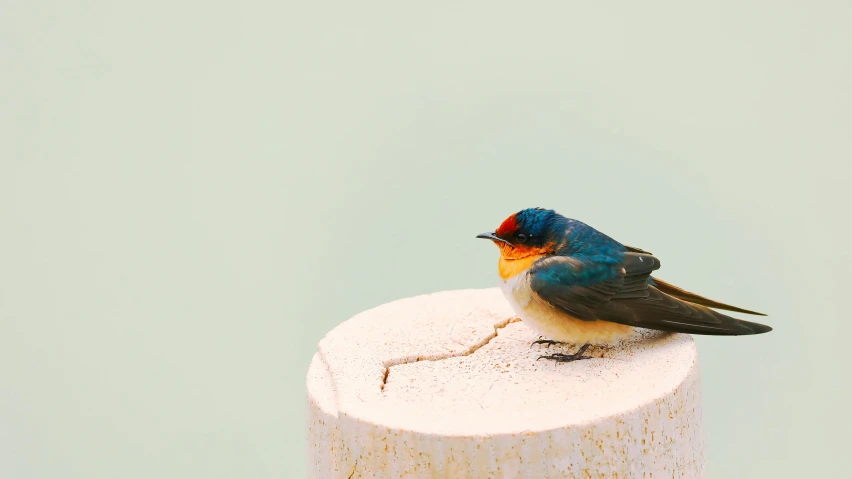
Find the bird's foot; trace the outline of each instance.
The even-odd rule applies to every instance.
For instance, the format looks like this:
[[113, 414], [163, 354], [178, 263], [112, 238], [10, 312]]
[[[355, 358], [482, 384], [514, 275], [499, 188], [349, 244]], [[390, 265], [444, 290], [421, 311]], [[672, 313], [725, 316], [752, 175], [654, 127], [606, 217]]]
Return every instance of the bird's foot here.
[[546, 359], [553, 360], [559, 363], [567, 362], [571, 362], [579, 360], [590, 359], [593, 357], [589, 356], [585, 356], [574, 354], [567, 354], [555, 353], [551, 355], [541, 356], [537, 359]]
[[579, 349], [578, 352], [574, 354], [570, 354], [556, 353], [550, 355], [540, 356], [537, 360], [543, 359], [547, 359], [556, 361], [557, 363], [570, 362], [587, 359], [591, 359], [593, 356], [584, 356], [583, 354], [590, 346], [588, 343]]
[[553, 345], [564, 344], [564, 343], [557, 341], [546, 339], [540, 339], [531, 343], [530, 347], [535, 346], [533, 345], [540, 344]]

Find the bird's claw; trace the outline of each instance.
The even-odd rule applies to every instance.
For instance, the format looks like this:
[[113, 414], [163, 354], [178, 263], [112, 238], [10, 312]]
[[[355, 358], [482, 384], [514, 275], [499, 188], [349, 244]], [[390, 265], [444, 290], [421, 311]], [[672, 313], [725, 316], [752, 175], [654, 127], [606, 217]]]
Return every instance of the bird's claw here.
[[591, 356], [584, 356], [583, 354], [590, 346], [590, 344], [585, 344], [574, 354], [555, 353], [548, 356], [541, 356], [536, 360], [544, 359], [548, 359], [556, 361], [557, 363], [577, 361], [578, 360], [591, 359]]
[[592, 359], [592, 356], [584, 356], [580, 354], [570, 354], [554, 353], [554, 354], [543, 356], [538, 357], [537, 360], [543, 359], [547, 359], [552, 360], [558, 363], [571, 362], [579, 360]]
[[540, 339], [531, 343], [530, 348], [533, 346], [537, 344], [541, 344], [552, 345], [564, 344], [564, 343], [557, 341], [546, 339]]

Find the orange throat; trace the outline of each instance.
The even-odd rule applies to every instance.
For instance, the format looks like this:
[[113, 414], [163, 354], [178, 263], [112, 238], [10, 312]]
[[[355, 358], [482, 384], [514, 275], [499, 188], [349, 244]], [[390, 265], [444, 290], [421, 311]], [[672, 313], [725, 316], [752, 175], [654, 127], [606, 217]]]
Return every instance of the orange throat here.
[[513, 247], [509, 245], [498, 243], [501, 254], [498, 265], [499, 275], [505, 280], [513, 277], [526, 271], [537, 261], [545, 257], [549, 254], [553, 252], [552, 245], [548, 244], [541, 248]]

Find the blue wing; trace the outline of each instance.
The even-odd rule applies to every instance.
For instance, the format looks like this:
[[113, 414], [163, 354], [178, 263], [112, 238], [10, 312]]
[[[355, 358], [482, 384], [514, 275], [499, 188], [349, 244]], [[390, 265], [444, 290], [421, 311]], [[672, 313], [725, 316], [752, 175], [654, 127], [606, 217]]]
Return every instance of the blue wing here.
[[544, 259], [535, 264], [531, 272], [531, 287], [538, 296], [550, 304], [562, 309], [579, 319], [590, 321], [598, 319], [596, 311], [614, 299], [641, 298], [648, 296], [648, 279], [652, 271], [660, 267], [660, 260], [649, 254], [627, 252], [620, 262], [601, 262], [591, 258], [576, 258], [564, 256], [555, 256]]
[[576, 318], [587, 321], [602, 320], [644, 328], [697, 334], [728, 335], [755, 334], [772, 330], [767, 326], [736, 319], [722, 314], [700, 305], [687, 302], [659, 291], [649, 280], [651, 273], [660, 267], [660, 261], [651, 254], [627, 251], [620, 261], [604, 261], [590, 257], [553, 256], [537, 262], [530, 271], [530, 287], [540, 299]]

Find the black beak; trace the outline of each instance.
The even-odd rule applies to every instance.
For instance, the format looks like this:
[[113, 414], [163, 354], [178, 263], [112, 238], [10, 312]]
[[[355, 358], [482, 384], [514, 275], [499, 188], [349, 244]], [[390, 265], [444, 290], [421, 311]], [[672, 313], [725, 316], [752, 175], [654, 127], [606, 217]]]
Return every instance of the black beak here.
[[499, 241], [507, 244], [511, 244], [509, 242], [495, 235], [494, 233], [490, 232], [485, 232], [487, 233], [482, 233], [476, 236], [476, 238], [480, 238], [487, 239], [494, 241]]

